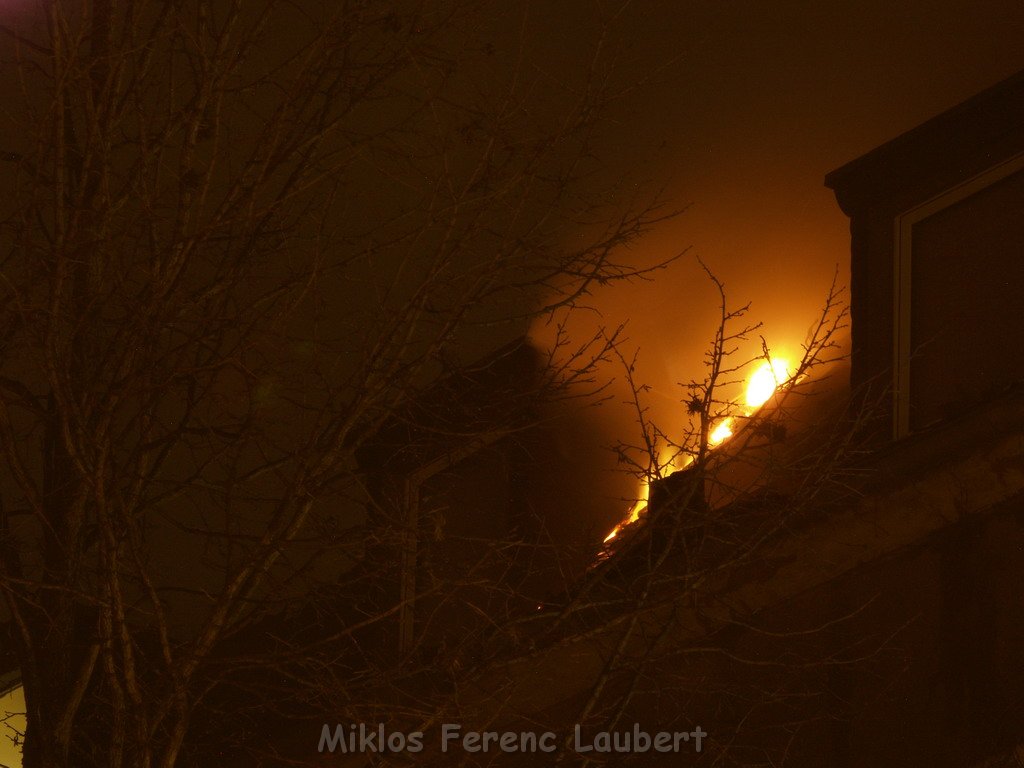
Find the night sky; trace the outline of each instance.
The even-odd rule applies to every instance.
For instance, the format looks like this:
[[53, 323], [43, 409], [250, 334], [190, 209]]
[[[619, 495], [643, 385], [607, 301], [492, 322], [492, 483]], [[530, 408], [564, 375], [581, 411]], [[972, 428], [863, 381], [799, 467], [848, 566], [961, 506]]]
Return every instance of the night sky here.
[[[615, 27], [624, 51], [619, 65], [638, 80], [660, 65], [656, 80], [619, 104], [603, 152], [613, 174], [662, 187], [671, 206], [689, 206], [685, 213], [650, 235], [636, 249], [637, 260], [662, 258], [689, 246], [690, 251], [672, 271], [655, 282], [621, 287], [595, 298], [607, 324], [630, 320], [630, 337], [640, 345], [644, 375], [671, 399], [672, 383], [700, 375], [699, 357], [713, 329], [715, 294], [703, 279], [693, 256], [701, 257], [725, 283], [733, 303], [753, 302], [751, 318], [764, 321], [769, 343], [783, 353], [801, 342], [838, 266], [843, 284], [847, 282], [849, 251], [848, 221], [823, 183], [823, 175], [1021, 69], [1024, 65], [1024, 2], [985, 2], [757, 2], [737, 2], [637, 2], [621, 13]], [[567, 3], [555, 3], [538, 24], [557, 31], [557, 40], [586, 40], [587, 27], [572, 31], [588, 12], [565, 14]]]
[[[641, 349], [641, 372], [665, 404], [678, 401], [673, 383], [701, 375], [701, 355], [713, 329], [716, 296], [695, 262], [698, 255], [725, 283], [733, 304], [752, 302], [751, 319], [764, 322], [767, 339], [778, 354], [792, 354], [813, 319], [837, 267], [845, 285], [849, 255], [848, 222], [823, 184], [825, 174], [1024, 67], [1024, 3], [1012, 0], [814, 2], [792, 0], [715, 2], [561, 0], [550, 3], [485, 5], [483, 13], [493, 28], [464, 33], [478, 39], [495, 38], [497, 56], [507, 61], [518, 56], [522, 32], [528, 72], [571, 83], [584, 77], [602, 25], [609, 29], [601, 60], [614, 59], [615, 82], [630, 92], [605, 112], [600, 144], [593, 148], [609, 183], [625, 181], [623, 195], [661, 189], [667, 207], [687, 210], [636, 245], [628, 259], [649, 264], [688, 248], [687, 255], [654, 282], [615, 287], [590, 298], [602, 317], [580, 315], [579, 323], [613, 326], [628, 319], [630, 340]], [[4, 23], [29, 27], [36, 17], [32, 3], [9, 0], [0, 4]], [[284, 47], [296, 44], [289, 29], [278, 29]]]
[[[794, 357], [837, 269], [841, 285], [847, 282], [849, 251], [848, 221], [823, 183], [825, 174], [1024, 67], [1024, 3], [1011, 0], [941, 2], [868, 0], [860, 3], [737, 0], [733, 2], [646, 0], [631, 3], [562, 0], [553, 3], [486, 5], [482, 17], [492, 28], [465, 31], [469, 47], [493, 38], [497, 58], [507, 63], [522, 54], [527, 76], [571, 83], [585, 76], [600, 30], [607, 29], [602, 62], [614, 58], [614, 81], [626, 94], [605, 112], [594, 153], [603, 185], [619, 184], [623, 204], [660, 188], [667, 207], [686, 210], [636, 243], [625, 259], [636, 264], [653, 263], [687, 249], [685, 256], [655, 279], [596, 292], [588, 301], [599, 313], [579, 313], [572, 327], [584, 339], [597, 324], [613, 327], [628, 321], [626, 352], [640, 348], [638, 379], [651, 386], [650, 406], [669, 430], [681, 417], [679, 383], [703, 376], [702, 357], [715, 326], [717, 295], [695, 261], [699, 256], [725, 284], [733, 306], [751, 302], [750, 321], [764, 321], [763, 333], [777, 356]], [[628, 411], [608, 406], [590, 422], [601, 434], [565, 432], [566, 452], [580, 457], [580, 466], [608, 468], [607, 445], [635, 435]], [[34, 16], [29, 3], [3, 3], [7, 23], [30, 25]], [[289, 29], [277, 29], [284, 47], [296, 45]], [[568, 224], [565, 238], [579, 237]]]

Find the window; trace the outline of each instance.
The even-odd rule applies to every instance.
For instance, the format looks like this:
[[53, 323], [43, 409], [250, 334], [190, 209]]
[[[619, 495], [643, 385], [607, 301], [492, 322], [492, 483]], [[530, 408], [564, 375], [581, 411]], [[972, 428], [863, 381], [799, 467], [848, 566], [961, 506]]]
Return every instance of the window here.
[[22, 762], [21, 740], [25, 729], [25, 707], [24, 692], [15, 675], [6, 677], [0, 676], [0, 765], [9, 768], [21, 768]]
[[1020, 295], [1024, 284], [1024, 155], [1019, 155], [895, 218], [894, 266], [894, 432], [897, 439], [954, 415], [959, 409], [988, 398], [1024, 378], [1024, 314]]

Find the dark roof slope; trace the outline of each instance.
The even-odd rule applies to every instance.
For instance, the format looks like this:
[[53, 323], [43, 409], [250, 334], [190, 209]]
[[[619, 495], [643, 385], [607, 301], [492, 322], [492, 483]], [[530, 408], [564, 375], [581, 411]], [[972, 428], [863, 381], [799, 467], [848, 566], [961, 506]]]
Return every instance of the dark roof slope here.
[[825, 185], [834, 190], [838, 201], [844, 212], [851, 216], [870, 207], [906, 209], [988, 169], [1024, 151], [1024, 70], [1014, 75], [828, 174], [825, 178]]

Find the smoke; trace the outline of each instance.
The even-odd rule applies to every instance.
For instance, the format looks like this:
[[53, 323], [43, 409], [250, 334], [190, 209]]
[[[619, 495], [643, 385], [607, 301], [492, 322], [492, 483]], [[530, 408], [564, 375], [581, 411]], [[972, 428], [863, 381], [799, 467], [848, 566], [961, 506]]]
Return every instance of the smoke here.
[[[704, 376], [703, 356], [716, 325], [718, 296], [694, 257], [699, 256], [724, 284], [731, 307], [750, 303], [749, 320], [764, 323], [760, 331], [775, 354], [795, 358], [837, 271], [839, 284], [848, 285], [849, 223], [822, 182], [826, 173], [1020, 69], [1019, 39], [1024, 29], [1024, 6], [1008, 0], [987, 0], [982, 11], [965, 1], [892, 3], [870, 0], [852, 12], [840, 4], [759, 3], [650, 3], [620, 15], [608, 46], [621, 48], [617, 73], [624, 95], [606, 117], [602, 141], [593, 151], [604, 163], [599, 185], [616, 180], [627, 193], [640, 198], [643, 189], [658, 189], [670, 208], [685, 208], [685, 213], [657, 227], [631, 248], [629, 259], [650, 265], [686, 250], [688, 254], [654, 279], [594, 292], [569, 326], [573, 339], [587, 339], [600, 327], [613, 329], [625, 323], [624, 355], [638, 354], [636, 378], [645, 385], [653, 416], [669, 425], [681, 419], [682, 383]], [[581, 21], [559, 7], [559, 18], [541, 15], [538, 27], [563, 60], [581, 34], [570, 34]], [[628, 437], [633, 426], [628, 410], [613, 403], [594, 413], [608, 431]], [[621, 371], [607, 364], [601, 372], [617, 381], [607, 392], [622, 401]], [[539, 344], [550, 343], [551, 327], [536, 322], [530, 333]]]

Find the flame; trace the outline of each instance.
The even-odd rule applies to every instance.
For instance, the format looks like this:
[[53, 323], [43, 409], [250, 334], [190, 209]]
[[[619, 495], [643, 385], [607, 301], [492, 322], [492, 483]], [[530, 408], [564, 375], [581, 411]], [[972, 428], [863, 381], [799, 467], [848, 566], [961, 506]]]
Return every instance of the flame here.
[[[614, 539], [623, 529], [639, 520], [640, 515], [646, 508], [649, 500], [650, 488], [650, 477], [641, 483], [638, 499], [624, 520], [620, 523], [604, 538], [603, 542], [607, 543]], [[659, 474], [663, 476], [684, 468], [694, 461], [692, 456], [673, 449], [664, 448], [659, 454], [658, 462]]]
[[710, 432], [708, 440], [709, 445], [713, 447], [719, 445], [729, 438], [733, 436], [732, 424], [734, 420], [730, 417], [724, 419]]
[[635, 503], [626, 519], [621, 522], [603, 539], [603, 543], [607, 544], [619, 535], [621, 530], [634, 523], [639, 519], [640, 513], [647, 505], [649, 498], [649, 492], [650, 486], [648, 482], [642, 483], [641, 498]]
[[751, 408], [757, 408], [764, 404], [775, 392], [779, 385], [791, 378], [790, 367], [787, 361], [780, 359], [764, 360], [749, 378], [745, 395], [746, 405]]
[[[764, 360], [747, 379], [744, 398], [747, 408], [743, 410], [743, 416], [750, 416], [773, 396], [780, 385], [788, 381], [792, 375], [790, 365], [786, 360], [776, 358], [769, 360]], [[651, 477], [642, 482], [638, 499], [625, 519], [617, 525], [604, 539], [605, 545], [616, 538], [623, 529], [637, 521], [649, 502]], [[708, 438], [709, 447], [717, 447], [733, 436], [734, 417], [726, 417], [717, 423], [711, 431]], [[659, 475], [663, 476], [683, 468], [693, 461], [691, 456], [677, 452], [669, 457], [659, 455]]]

